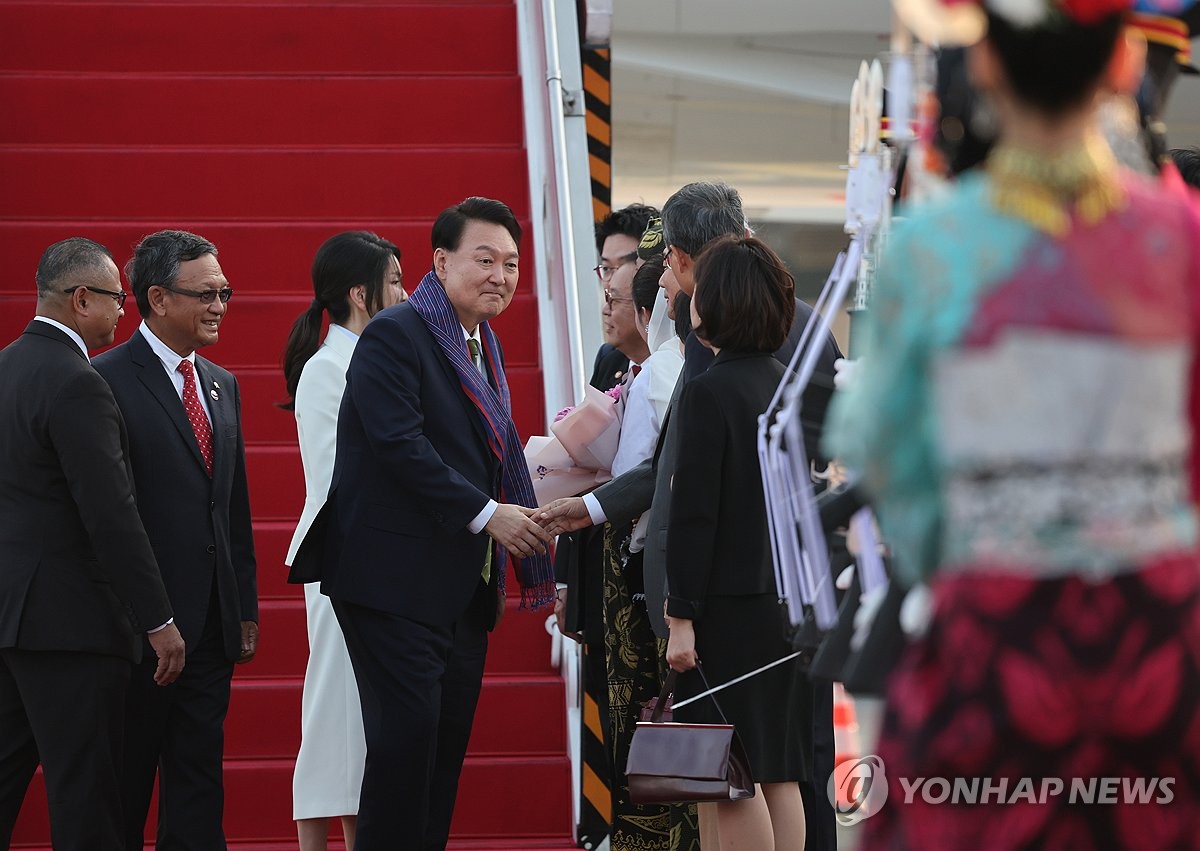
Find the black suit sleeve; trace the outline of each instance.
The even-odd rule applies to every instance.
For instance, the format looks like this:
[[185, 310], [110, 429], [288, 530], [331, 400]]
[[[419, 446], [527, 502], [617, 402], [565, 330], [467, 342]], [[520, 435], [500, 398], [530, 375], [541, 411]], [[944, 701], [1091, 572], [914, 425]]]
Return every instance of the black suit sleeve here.
[[[379, 317], [365, 328], [351, 360], [343, 405], [351, 401], [359, 417], [374, 460], [405, 491], [420, 495], [432, 515], [448, 530], [462, 531], [483, 509], [491, 498], [444, 461], [426, 435], [421, 391], [423, 382], [447, 381], [443, 374], [423, 374], [422, 365], [427, 364], [438, 371], [438, 365], [422, 358], [418, 350], [419, 345], [393, 317]], [[442, 357], [440, 350], [432, 356]]]
[[256, 575], [256, 563], [246, 470], [244, 439], [241, 424], [240, 388], [234, 380], [235, 400], [235, 413], [238, 421], [235, 466], [231, 490], [229, 511], [231, 560], [237, 582], [241, 621], [258, 621], [258, 605]]
[[157, 628], [173, 616], [160, 573], [134, 500], [131, 474], [126, 462], [121, 415], [109, 386], [99, 374], [88, 369], [66, 384], [52, 406], [49, 421], [49, 433], [70, 490], [98, 560], [101, 574], [130, 612], [135, 632]]
[[699, 619], [703, 613], [703, 606], [714, 564], [724, 466], [729, 438], [727, 423], [719, 401], [711, 388], [702, 381], [685, 384], [678, 402], [678, 410], [671, 415], [690, 426], [679, 430], [677, 462], [672, 480], [667, 544], [668, 614], [676, 618]]

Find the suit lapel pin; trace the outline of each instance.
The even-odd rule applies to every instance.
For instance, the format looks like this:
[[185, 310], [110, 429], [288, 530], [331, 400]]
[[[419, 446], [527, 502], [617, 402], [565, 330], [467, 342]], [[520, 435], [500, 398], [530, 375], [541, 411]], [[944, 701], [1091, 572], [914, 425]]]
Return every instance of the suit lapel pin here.
[[215, 401], [219, 401], [219, 385], [217, 381], [213, 379], [212, 385], [212, 389], [210, 390], [210, 394], [211, 398]]

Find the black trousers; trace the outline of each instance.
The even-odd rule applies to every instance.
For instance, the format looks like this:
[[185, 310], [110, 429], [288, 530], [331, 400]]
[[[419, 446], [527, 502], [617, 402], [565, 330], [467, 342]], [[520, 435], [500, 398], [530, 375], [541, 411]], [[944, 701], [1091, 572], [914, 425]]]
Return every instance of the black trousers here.
[[141, 851], [150, 801], [157, 772], [160, 787], [156, 851], [219, 851], [226, 848], [223, 826], [223, 726], [229, 705], [231, 680], [234, 666], [225, 654], [219, 608], [211, 602], [205, 628], [197, 645], [189, 650], [185, 666], [178, 680], [163, 688], [152, 681], [158, 661], [150, 651], [132, 673], [126, 705], [126, 728], [123, 782], [125, 848], [129, 851]]
[[814, 677], [812, 683], [814, 691], [813, 722], [813, 780], [800, 785], [805, 808], [806, 828], [806, 851], [837, 851], [836, 818], [833, 807], [828, 797], [827, 784], [834, 769], [835, 751], [833, 724], [833, 693], [832, 682]]
[[333, 606], [344, 634], [360, 692], [367, 751], [357, 824], [356, 851], [424, 851], [446, 848], [460, 775], [480, 693], [488, 641], [489, 616], [494, 616], [495, 592], [481, 583], [468, 610], [451, 626], [432, 626], [392, 614], [334, 599]]
[[60, 651], [31, 651], [7, 648], [0, 651], [0, 847], [8, 849], [18, 812], [40, 759], [42, 765], [49, 803], [52, 843], [55, 851], [115, 851], [122, 848], [120, 778], [125, 692], [131, 669], [129, 661], [114, 656]]

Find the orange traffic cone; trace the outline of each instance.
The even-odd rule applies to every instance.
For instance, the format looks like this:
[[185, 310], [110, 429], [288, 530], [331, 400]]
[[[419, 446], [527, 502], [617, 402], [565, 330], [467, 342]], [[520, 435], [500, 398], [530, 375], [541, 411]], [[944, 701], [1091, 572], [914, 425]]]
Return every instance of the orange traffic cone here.
[[[833, 717], [835, 752], [835, 766], [851, 760], [857, 760], [861, 755], [859, 730], [853, 700], [845, 691], [841, 683], [833, 683]], [[838, 798], [842, 798], [850, 785], [839, 785]], [[848, 807], [853, 801], [839, 799], [838, 803]]]

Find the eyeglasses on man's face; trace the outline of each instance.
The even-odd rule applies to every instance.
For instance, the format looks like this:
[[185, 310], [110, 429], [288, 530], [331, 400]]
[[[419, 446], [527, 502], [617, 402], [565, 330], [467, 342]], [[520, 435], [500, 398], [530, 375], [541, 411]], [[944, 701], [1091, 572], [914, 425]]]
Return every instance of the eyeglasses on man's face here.
[[207, 305], [211, 304], [218, 299], [223, 303], [229, 302], [233, 294], [232, 286], [219, 289], [211, 289], [199, 291], [178, 288], [162, 285], [162, 289], [178, 294], [196, 298], [203, 304]]
[[617, 265], [612, 266], [602, 263], [594, 268], [593, 270], [601, 281], [608, 282], [616, 271], [623, 266], [629, 263], [636, 261], [638, 255], [636, 250], [618, 258]]
[[127, 296], [126, 291], [113, 291], [85, 285], [76, 285], [76, 286], [62, 290], [64, 294], [73, 294], [77, 289], [82, 288], [90, 292], [110, 296], [115, 300], [119, 309], [122, 308]]
[[632, 297], [623, 297], [615, 296], [612, 290], [606, 287], [603, 291], [604, 300], [607, 305], [611, 306], [616, 303], [632, 303]]

